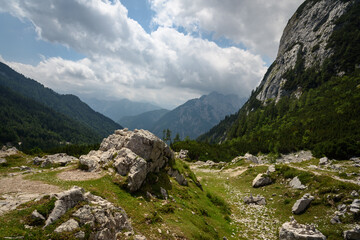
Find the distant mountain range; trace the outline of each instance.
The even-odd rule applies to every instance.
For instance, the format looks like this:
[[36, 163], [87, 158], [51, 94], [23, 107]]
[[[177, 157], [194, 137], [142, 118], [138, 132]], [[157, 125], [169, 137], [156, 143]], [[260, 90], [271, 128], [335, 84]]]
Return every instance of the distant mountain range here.
[[96, 111], [108, 117], [114, 121], [118, 122], [123, 117], [135, 116], [149, 111], [158, 110], [162, 108], [149, 103], [138, 102], [134, 102], [127, 99], [115, 100], [103, 100], [84, 98], [83, 100], [92, 108]]
[[123, 126], [130, 129], [130, 130], [137, 129], [142, 129], [151, 130], [160, 118], [162, 117], [170, 111], [165, 109], [161, 109], [159, 110], [155, 110], [146, 112], [135, 116], [131, 116], [123, 117], [119, 120], [119, 123]]
[[[99, 142], [104, 137], [112, 133], [116, 129], [122, 128], [119, 124], [95, 111], [77, 97], [73, 95], [61, 95], [33, 80], [25, 77], [4, 64], [0, 62], [0, 85], [6, 95], [9, 99], [1, 97], [1, 107], [4, 114], [1, 119], [3, 126], [8, 126], [6, 131], [12, 131], [12, 136], [22, 142], [24, 137], [28, 135], [32, 132], [36, 135], [43, 131], [48, 132], [39, 138], [46, 142], [48, 139], [65, 141], [75, 143], [80, 143]], [[37, 125], [36, 132], [31, 130], [34, 126], [30, 124], [32, 115], [34, 115], [34, 121]], [[12, 109], [16, 109], [16, 118], [4, 117], [12, 114]], [[27, 98], [29, 102], [21, 107], [20, 103], [25, 103]], [[24, 129], [14, 128], [18, 125], [22, 125]], [[57, 121], [49, 121], [54, 117], [59, 119]], [[6, 137], [2, 136], [2, 142], [6, 142]], [[43, 144], [39, 141], [39, 145], [44, 146], [48, 144]], [[52, 122], [53, 126], [49, 126], [49, 122]], [[34, 142], [33, 146], [37, 146]]]
[[163, 138], [163, 130], [168, 129], [172, 132], [172, 138], [174, 138], [177, 133], [182, 140], [186, 137], [193, 139], [209, 130], [211, 128], [218, 123], [228, 115], [235, 113], [244, 103], [246, 99], [240, 99], [235, 95], [224, 95], [214, 92], [208, 95], [205, 95], [197, 99], [190, 100], [171, 111], [163, 110], [152, 111], [138, 115], [138, 116], [122, 118], [119, 122], [122, 125], [131, 129], [138, 128], [143, 128], [149, 130], [158, 136]]

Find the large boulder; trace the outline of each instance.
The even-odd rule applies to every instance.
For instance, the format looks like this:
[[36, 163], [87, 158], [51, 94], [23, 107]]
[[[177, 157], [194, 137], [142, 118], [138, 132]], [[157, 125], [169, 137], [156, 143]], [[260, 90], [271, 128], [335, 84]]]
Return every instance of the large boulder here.
[[170, 160], [174, 159], [174, 155], [166, 143], [147, 130], [139, 130], [129, 131], [126, 129], [121, 130], [116, 130], [114, 134], [111, 135], [103, 140], [98, 151], [92, 151], [88, 154], [80, 157], [80, 164], [82, 168], [91, 171], [95, 171], [112, 164], [120, 175], [128, 177], [128, 187], [131, 192], [135, 191], [139, 189], [146, 178], [147, 174], [151, 172], [158, 172], [167, 165]]
[[304, 212], [309, 206], [310, 204], [314, 199], [314, 197], [309, 194], [305, 194], [302, 198], [296, 201], [292, 208], [292, 212], [295, 214], [300, 214]]
[[360, 226], [357, 225], [354, 227], [355, 228], [350, 230], [344, 231], [344, 239], [347, 240], [359, 240], [360, 238]]
[[280, 229], [279, 236], [279, 240], [326, 240], [326, 237], [312, 225], [305, 225], [297, 223], [295, 219], [293, 219], [289, 222], [285, 222]]
[[252, 187], [256, 188], [272, 184], [272, 179], [266, 174], [258, 174], [255, 179], [254, 179], [252, 183]]

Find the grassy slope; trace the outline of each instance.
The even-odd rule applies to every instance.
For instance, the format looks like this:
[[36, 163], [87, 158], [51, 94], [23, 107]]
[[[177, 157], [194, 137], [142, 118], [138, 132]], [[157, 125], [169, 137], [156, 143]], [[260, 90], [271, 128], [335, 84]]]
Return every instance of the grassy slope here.
[[[100, 179], [85, 181], [65, 181], [59, 180], [56, 176], [61, 170], [48, 171], [28, 176], [28, 179], [39, 180], [68, 189], [75, 185], [82, 187], [86, 190], [103, 197], [117, 205], [123, 208], [131, 219], [135, 232], [144, 234], [149, 239], [170, 239], [174, 234], [179, 238], [183, 237], [187, 239], [221, 239], [223, 236], [230, 237], [233, 227], [229, 223], [228, 211], [226, 203], [213, 192], [210, 192], [205, 188], [203, 192], [191, 179], [197, 180], [189, 169], [187, 165], [177, 161], [175, 167], [188, 175], [189, 187], [180, 186], [176, 181], [163, 172], [159, 174], [159, 181], [156, 182], [157, 177], [151, 176], [149, 181], [143, 186], [141, 191], [131, 194], [122, 188], [119, 180], [113, 176], [106, 175]], [[30, 239], [47, 239], [47, 234], [52, 234], [53, 229], [61, 223], [59, 222], [49, 228], [40, 236], [39, 234], [40, 228], [35, 228], [31, 230], [25, 229], [23, 223], [34, 209], [39, 207], [37, 203], [29, 203], [30, 209], [15, 211], [10, 212], [0, 219], [0, 238], [8, 236], [22, 236], [27, 233], [31, 235]], [[160, 196], [159, 192], [160, 186], [166, 188], [169, 195], [173, 196], [176, 202], [155, 199], [151, 200], [146, 198], [146, 190]], [[17, 163], [24, 165], [26, 161], [24, 159], [20, 162], [19, 157], [11, 157], [8, 167], [0, 167], [2, 172], [10, 166], [16, 165], [16, 163], [11, 163], [11, 159], [17, 159]], [[52, 239], [61, 239], [61, 236], [52, 235]], [[161, 234], [157, 231], [159, 229], [163, 230]]]

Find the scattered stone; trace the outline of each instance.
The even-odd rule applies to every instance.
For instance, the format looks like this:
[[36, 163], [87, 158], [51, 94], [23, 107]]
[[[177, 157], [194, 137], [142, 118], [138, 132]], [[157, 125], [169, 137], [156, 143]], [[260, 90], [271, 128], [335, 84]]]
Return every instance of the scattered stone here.
[[352, 197], [359, 197], [359, 193], [357, 191], [353, 190], [351, 194]]
[[355, 214], [360, 212], [360, 199], [355, 199], [350, 206], [350, 212], [355, 213]]
[[323, 165], [321, 166], [326, 165], [330, 164], [330, 160], [326, 157], [322, 157], [324, 158], [320, 158], [319, 165]]
[[0, 165], [4, 165], [7, 164], [7, 160], [3, 158], [0, 158]]
[[265, 197], [261, 196], [257, 195], [259, 196], [253, 197], [252, 194], [248, 197], [244, 197], [244, 202], [247, 204], [264, 205], [266, 205], [266, 201]]
[[84, 239], [85, 237], [85, 233], [86, 232], [80, 231], [76, 233], [75, 232], [74, 237], [77, 239]]
[[217, 164], [213, 161], [209, 160], [207, 160], [204, 165], [212, 166]]
[[252, 187], [256, 188], [272, 184], [272, 180], [271, 179], [268, 175], [264, 174], [258, 174], [256, 178], [254, 179], [252, 183]]
[[160, 191], [164, 199], [167, 200], [168, 199], [168, 195], [166, 189], [165, 189], [161, 187], [160, 186]]
[[127, 176], [128, 184], [128, 189], [132, 192], [137, 191], [145, 180], [148, 173], [153, 172], [157, 173], [166, 166], [170, 159], [174, 159], [174, 154], [166, 144], [166, 143], [147, 130], [139, 130], [129, 131], [126, 129], [121, 130], [116, 130], [114, 134], [111, 135], [103, 140], [98, 151], [92, 151], [88, 154], [80, 157], [80, 163], [83, 169], [90, 171], [94, 171], [113, 163], [117, 171], [120, 175]]
[[184, 159], [188, 158], [188, 152], [190, 151], [181, 149], [178, 155], [178, 159], [179, 158], [183, 160], [186, 160]]
[[347, 208], [348, 207], [344, 204], [339, 204], [341, 205], [338, 205], [337, 209], [339, 210], [337, 211], [346, 212]]
[[146, 192], [146, 194], [147, 198], [151, 200], [151, 199], [155, 199], [155, 198], [150, 192]]
[[186, 179], [183, 175], [178, 172], [178, 170], [173, 170], [171, 167], [168, 171], [168, 175], [174, 178], [175, 178], [175, 179], [180, 185], [184, 186], [188, 186], [188, 183]]
[[304, 212], [309, 206], [311, 202], [315, 199], [314, 197], [307, 193], [300, 199], [296, 201], [292, 208], [292, 212], [295, 214], [300, 214]]
[[58, 227], [55, 230], [56, 233], [69, 232], [71, 232], [78, 228], [79, 228], [79, 226], [78, 222], [73, 219], [71, 219], [62, 224]]
[[331, 224], [340, 224], [341, 222], [340, 217], [337, 215], [336, 215], [330, 220]]
[[356, 225], [353, 230], [344, 231], [344, 239], [347, 240], [359, 240], [360, 238], [360, 226]]
[[60, 166], [64, 166], [74, 161], [78, 160], [78, 159], [72, 156], [69, 156], [65, 153], [57, 153], [59, 154], [49, 155], [45, 156], [41, 158], [39, 157], [35, 157], [33, 160], [33, 164], [36, 165], [40, 165], [41, 167]]
[[45, 223], [45, 227], [51, 224], [58, 219], [70, 209], [77, 205], [80, 202], [85, 200], [84, 195], [84, 190], [81, 188], [77, 187], [73, 187], [73, 188], [67, 191], [61, 193], [56, 196], [57, 197], [57, 201], [55, 202], [55, 206]]
[[33, 220], [33, 221], [42, 223], [46, 221], [44, 220], [46, 220], [44, 216], [40, 214], [37, 210], [34, 210], [31, 215], [31, 217]]
[[269, 166], [267, 171], [270, 173], [272, 173], [276, 171], [275, 166], [276, 165], [271, 165]]
[[306, 186], [301, 183], [300, 179], [297, 176], [295, 177], [291, 180], [289, 184], [290, 184], [290, 187], [294, 189], [298, 189], [302, 190], [306, 189]]
[[321, 232], [316, 229], [314, 225], [306, 225], [297, 223], [295, 219], [293, 219], [289, 222], [284, 223], [280, 229], [279, 238], [279, 240], [309, 240], [326, 240], [326, 238]]
[[134, 238], [134, 240], [146, 240], [146, 237], [141, 235], [135, 235]]

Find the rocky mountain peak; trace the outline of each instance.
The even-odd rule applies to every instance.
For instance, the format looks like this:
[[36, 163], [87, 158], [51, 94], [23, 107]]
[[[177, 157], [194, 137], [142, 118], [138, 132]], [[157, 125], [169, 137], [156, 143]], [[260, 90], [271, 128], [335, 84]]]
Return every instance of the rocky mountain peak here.
[[294, 69], [299, 61], [302, 61], [303, 67], [307, 69], [316, 65], [321, 66], [324, 61], [332, 55], [333, 50], [326, 46], [335, 27], [335, 21], [346, 12], [347, 7], [354, 1], [332, 0], [306, 0], [299, 8], [289, 21], [283, 33], [280, 43], [278, 54], [276, 59], [269, 69], [258, 89], [261, 91], [257, 94], [257, 99], [263, 102], [269, 99], [275, 99], [277, 102], [281, 97], [290, 93], [285, 90], [284, 86], [287, 81], [285, 74], [290, 70]]

